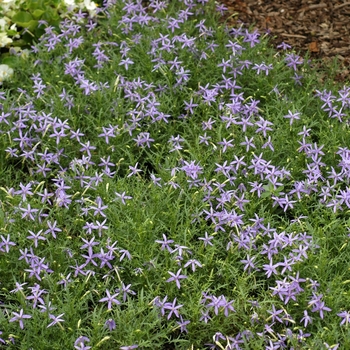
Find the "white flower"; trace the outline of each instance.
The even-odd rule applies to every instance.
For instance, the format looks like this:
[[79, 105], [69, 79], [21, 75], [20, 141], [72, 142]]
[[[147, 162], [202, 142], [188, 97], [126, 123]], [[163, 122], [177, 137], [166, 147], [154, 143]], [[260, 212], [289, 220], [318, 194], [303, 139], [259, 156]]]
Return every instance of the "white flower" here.
[[93, 1], [89, 0], [84, 0], [84, 2], [79, 4], [80, 9], [84, 10], [85, 8], [89, 13], [90, 17], [94, 17], [96, 14], [96, 10], [97, 6]]
[[3, 32], [7, 29], [8, 25], [5, 19], [3, 18], [1, 18], [0, 21], [0, 31]]
[[31, 51], [27, 49], [23, 49], [21, 52], [21, 56], [23, 59], [27, 59], [29, 56], [30, 52]]
[[61, 11], [62, 12], [64, 13], [60, 13], [60, 17], [64, 18], [65, 17], [67, 13], [71, 13], [72, 12], [79, 7], [77, 5], [75, 2], [75, 0], [63, 0], [61, 3], [62, 6], [63, 4], [64, 10], [62, 8]]
[[14, 70], [7, 65], [5, 64], [0, 64], [0, 84], [1, 86], [2, 82], [11, 78], [13, 74]]
[[[10, 30], [17, 31], [17, 28], [15, 23], [11, 25]], [[19, 36], [21, 35], [18, 34], [14, 35], [15, 36], [13, 37], [18, 39], [21, 37]]]
[[96, 10], [97, 6], [93, 1], [89, 0], [63, 0], [63, 2], [61, 3], [66, 10], [67, 11], [61, 11], [64, 12], [59, 15], [64, 18], [68, 11], [68, 13], [74, 12], [77, 8], [83, 10], [87, 10], [89, 13], [90, 17], [94, 17], [96, 14]]
[[89, 12], [92, 11], [96, 10], [97, 6], [95, 3], [90, 0], [84, 0], [84, 5], [85, 7]]
[[[5, 32], [9, 27], [11, 23], [11, 19], [7, 16], [2, 16], [4, 17], [0, 18], [0, 32]], [[1, 0], [0, 0], [0, 4], [1, 2]]]
[[10, 9], [18, 9], [21, 2], [22, 4], [23, 2], [23, 0], [21, 0], [19, 4], [16, 4], [16, 0], [1, 0], [1, 6], [3, 9], [3, 13], [7, 13]]
[[13, 42], [13, 40], [12, 39], [8, 37], [6, 33], [0, 33], [0, 47], [4, 47], [9, 44]]
[[67, 7], [76, 8], [77, 6], [75, 2], [75, 0], [64, 0], [64, 2]]

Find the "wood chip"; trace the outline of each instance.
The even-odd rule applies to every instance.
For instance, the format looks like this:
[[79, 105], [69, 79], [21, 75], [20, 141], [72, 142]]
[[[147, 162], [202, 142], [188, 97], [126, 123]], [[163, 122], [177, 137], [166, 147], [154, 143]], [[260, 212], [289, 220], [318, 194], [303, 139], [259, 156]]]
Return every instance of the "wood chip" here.
[[312, 9], [314, 9], [323, 8], [328, 6], [327, 4], [323, 3], [319, 4], [312, 4], [307, 7], [311, 10]]
[[345, 6], [350, 6], [350, 2], [348, 2], [334, 6], [334, 10], [336, 10], [341, 8]]
[[309, 50], [312, 52], [319, 52], [319, 48], [318, 47], [317, 42], [314, 41], [312, 42], [307, 46], [309, 46]]
[[282, 36], [289, 37], [301, 38], [306, 39], [307, 37], [303, 35], [295, 34], [281, 33]]

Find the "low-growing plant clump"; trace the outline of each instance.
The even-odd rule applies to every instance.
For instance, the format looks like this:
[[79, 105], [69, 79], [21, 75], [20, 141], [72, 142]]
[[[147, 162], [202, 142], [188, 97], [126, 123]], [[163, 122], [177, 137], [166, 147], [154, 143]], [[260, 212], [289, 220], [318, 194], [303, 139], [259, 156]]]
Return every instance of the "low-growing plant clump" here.
[[228, 28], [217, 20], [225, 8], [210, 0], [150, 1], [105, 1], [94, 19], [82, 12], [61, 21], [59, 29], [42, 22], [44, 32], [25, 60], [19, 60], [10, 80], [4, 81], [0, 95], [0, 258], [1, 284], [0, 343], [7, 349], [287, 349], [346, 349], [350, 347], [349, 270], [350, 147], [349, 126], [350, 86], [337, 87], [330, 79], [325, 86], [318, 86], [318, 75], [307, 58], [302, 58], [283, 42], [278, 53], [270, 48], [267, 37], [245, 28]]
[[28, 46], [38, 39], [45, 33], [44, 24], [59, 29], [59, 25], [63, 18], [74, 17], [75, 13], [81, 14], [82, 11], [88, 11], [90, 18], [96, 17], [98, 10], [98, 6], [101, 0], [95, 0], [96, 2], [89, 0], [2, 0], [0, 4], [0, 85], [5, 81], [10, 80], [13, 74], [13, 69], [17, 67], [19, 58], [25, 59], [29, 54]]

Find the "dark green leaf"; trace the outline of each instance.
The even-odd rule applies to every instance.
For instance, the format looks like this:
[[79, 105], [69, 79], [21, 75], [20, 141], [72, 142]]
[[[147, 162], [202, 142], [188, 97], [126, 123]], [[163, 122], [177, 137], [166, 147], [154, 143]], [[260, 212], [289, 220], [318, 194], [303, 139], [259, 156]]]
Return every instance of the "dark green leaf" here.
[[32, 15], [28, 12], [21, 11], [17, 13], [12, 17], [12, 21], [17, 24], [23, 27], [22, 23], [27, 23], [34, 19], [33, 18]]
[[3, 58], [2, 57], [1, 63], [4, 64], [5, 64], [12, 68], [16, 68], [16, 65], [18, 65], [18, 57], [14, 56], [7, 56]]

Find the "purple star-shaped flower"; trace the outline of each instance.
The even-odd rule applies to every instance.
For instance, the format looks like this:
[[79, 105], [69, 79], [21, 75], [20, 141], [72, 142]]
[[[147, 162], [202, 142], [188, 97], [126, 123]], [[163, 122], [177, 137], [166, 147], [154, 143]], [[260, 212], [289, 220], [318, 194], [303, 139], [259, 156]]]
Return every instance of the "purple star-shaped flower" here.
[[175, 281], [176, 284], [179, 290], [181, 288], [180, 281], [182, 279], [184, 279], [188, 277], [184, 275], [181, 275], [181, 270], [183, 269], [179, 269], [175, 274], [169, 271], [167, 272], [173, 277], [171, 277], [165, 282], [170, 282]]

